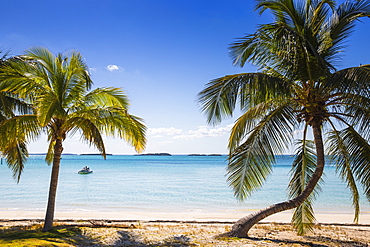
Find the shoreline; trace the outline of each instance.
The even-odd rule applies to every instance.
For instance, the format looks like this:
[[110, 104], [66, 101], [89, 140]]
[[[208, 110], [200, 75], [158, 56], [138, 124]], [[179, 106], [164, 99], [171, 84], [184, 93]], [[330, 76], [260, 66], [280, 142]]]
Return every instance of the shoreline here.
[[[91, 220], [134, 221], [154, 221], [195, 222], [225, 222], [232, 223], [245, 216], [254, 212], [243, 212], [239, 211], [221, 212], [196, 211], [188, 212], [182, 212], [148, 211], [150, 210], [143, 211], [111, 212], [89, 211], [61, 211], [55, 211], [55, 220]], [[45, 211], [37, 210], [0, 210], [0, 220], [18, 220], [22, 219], [35, 220], [40, 220], [44, 219]], [[324, 213], [315, 213], [317, 223], [322, 224], [354, 224], [353, 219], [353, 213], [347, 213], [328, 212]], [[272, 215], [261, 221], [262, 222], [290, 223], [292, 211], [288, 211]], [[358, 225], [370, 225], [370, 212], [365, 212], [360, 215]]]

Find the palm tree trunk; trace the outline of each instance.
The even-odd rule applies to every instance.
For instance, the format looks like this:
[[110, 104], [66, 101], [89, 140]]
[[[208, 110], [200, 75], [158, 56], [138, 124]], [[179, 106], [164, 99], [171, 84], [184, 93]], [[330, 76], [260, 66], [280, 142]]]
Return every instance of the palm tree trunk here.
[[59, 171], [61, 156], [63, 149], [62, 145], [62, 141], [61, 139], [57, 139], [54, 148], [54, 155], [50, 182], [49, 193], [48, 202], [43, 231], [48, 231], [52, 229], [54, 216], [55, 206], [57, 188], [59, 173]]
[[322, 175], [325, 163], [324, 149], [321, 129], [321, 125], [318, 123], [313, 123], [312, 125], [317, 157], [317, 165], [315, 171], [312, 176], [306, 187], [299, 196], [288, 201], [283, 202], [272, 205], [240, 219], [234, 224], [231, 231], [219, 236], [236, 237], [248, 237], [248, 232], [255, 224], [269, 216], [279, 212], [295, 208], [302, 204], [308, 197], [311, 194]]

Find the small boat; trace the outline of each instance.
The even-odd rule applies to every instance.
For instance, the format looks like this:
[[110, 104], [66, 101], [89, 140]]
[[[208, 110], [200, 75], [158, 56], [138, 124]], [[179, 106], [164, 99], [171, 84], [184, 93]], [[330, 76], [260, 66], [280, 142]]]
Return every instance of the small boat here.
[[90, 170], [90, 168], [86, 166], [84, 168], [79, 171], [78, 170], [78, 174], [88, 174], [93, 172], [94, 171]]

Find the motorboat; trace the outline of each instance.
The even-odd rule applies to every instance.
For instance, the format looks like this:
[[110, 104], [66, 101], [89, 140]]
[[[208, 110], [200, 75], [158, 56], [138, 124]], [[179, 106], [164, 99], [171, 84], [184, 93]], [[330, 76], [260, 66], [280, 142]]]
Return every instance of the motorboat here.
[[93, 172], [94, 171], [90, 170], [90, 168], [86, 166], [84, 168], [79, 171], [78, 170], [78, 174], [89, 174]]

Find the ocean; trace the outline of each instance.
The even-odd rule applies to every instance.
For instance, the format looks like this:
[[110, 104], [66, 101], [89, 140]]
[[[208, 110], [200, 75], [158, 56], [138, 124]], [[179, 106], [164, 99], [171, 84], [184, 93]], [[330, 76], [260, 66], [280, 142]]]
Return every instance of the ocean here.
[[[286, 189], [290, 177], [289, 173], [293, 158], [289, 156], [279, 156], [272, 173], [262, 188], [245, 201], [241, 202], [234, 198], [232, 189], [228, 187], [226, 180], [226, 156], [192, 156], [182, 155], [162, 156], [108, 155], [106, 160], [97, 155], [63, 155], [61, 164], [57, 195], [56, 210], [71, 211], [92, 211], [97, 210], [101, 212], [159, 211], [184, 212], [208, 210], [244, 210], [253, 211], [287, 199]], [[51, 167], [46, 164], [42, 155], [30, 155], [19, 183], [12, 178], [12, 172], [3, 161], [0, 167], [0, 211], [13, 210], [25, 211], [30, 210], [45, 210], [47, 201], [50, 178]], [[335, 168], [329, 166], [325, 168], [324, 182], [322, 192], [314, 203], [316, 213], [320, 212], [353, 213], [349, 190], [335, 173]], [[370, 204], [362, 193], [361, 198], [361, 211], [369, 213], [370, 209]], [[90, 167], [93, 173], [85, 175], [77, 174], [79, 170], [86, 165]]]

